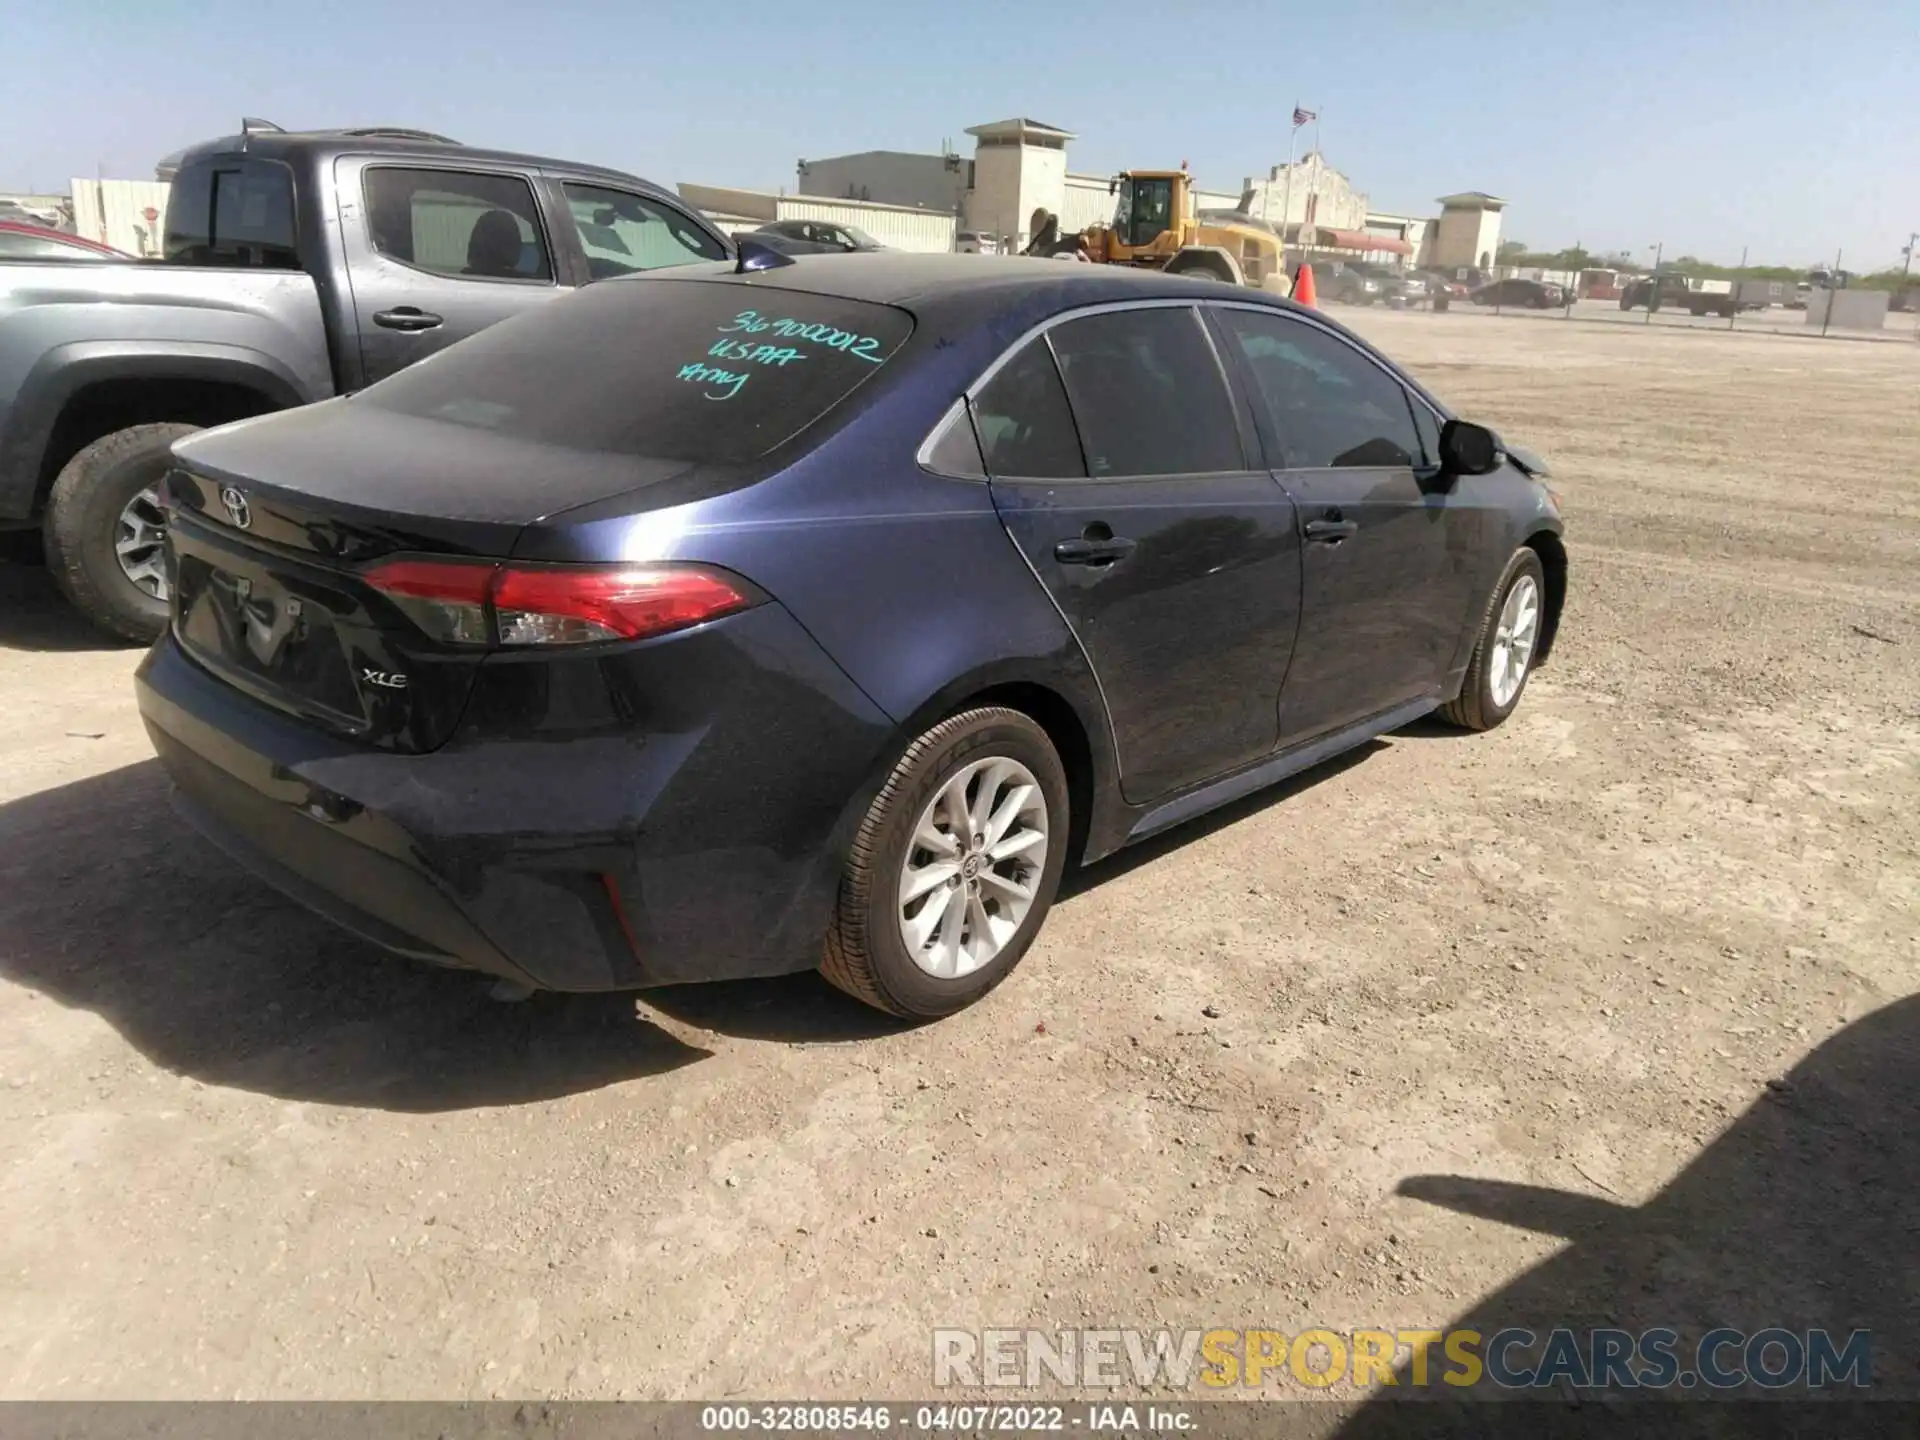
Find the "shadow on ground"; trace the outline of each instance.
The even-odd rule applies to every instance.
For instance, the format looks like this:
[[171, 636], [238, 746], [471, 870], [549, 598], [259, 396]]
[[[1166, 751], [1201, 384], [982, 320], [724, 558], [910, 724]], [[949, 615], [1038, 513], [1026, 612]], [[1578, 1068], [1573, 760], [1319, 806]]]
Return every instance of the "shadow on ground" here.
[[1136, 843], [1089, 866], [1069, 871], [1063, 878], [1059, 899], [1063, 904], [1151, 863], [1185, 846], [1259, 814], [1341, 774], [1390, 747], [1387, 740], [1375, 739], [1311, 768], [1283, 782], [1247, 796], [1168, 831]]
[[0, 973], [65, 1005], [96, 1012], [157, 1065], [207, 1082], [297, 1100], [405, 1111], [434, 1111], [538, 1101], [676, 1069], [708, 1054], [637, 1018], [633, 996], [540, 997], [512, 1006], [490, 1000], [478, 978], [396, 960], [286, 901], [194, 835], [172, 813], [159, 763], [149, 761], [0, 805]]
[[[44, 564], [0, 560], [0, 649], [51, 651], [119, 650], [133, 648], [131, 642], [115, 639], [91, 627], [58, 591]], [[10, 537], [18, 547], [20, 536]]]
[[[495, 1002], [482, 978], [393, 958], [286, 900], [201, 839], [173, 814], [159, 763], [148, 761], [0, 805], [0, 973], [66, 1005], [98, 1013], [157, 1065], [204, 1081], [292, 1099], [405, 1111], [434, 1111], [538, 1101], [676, 1069], [710, 1054], [643, 1018], [650, 1010], [695, 1028], [739, 1038], [793, 1044], [868, 1041], [911, 1028], [848, 997], [813, 974], [600, 996], [538, 995], [517, 1005]], [[1357, 765], [1387, 742], [1378, 741], [1067, 877], [1064, 903]]]
[[[1378, 1400], [1360, 1409], [1339, 1433], [1346, 1440], [1408, 1435], [1540, 1436], [1597, 1433], [1745, 1437], [1759, 1434], [1840, 1435], [1920, 1434], [1920, 1134], [1920, 995], [1894, 1003], [1844, 1028], [1766, 1090], [1739, 1119], [1663, 1190], [1640, 1206], [1598, 1197], [1457, 1175], [1410, 1176], [1397, 1187], [1402, 1197], [1569, 1240], [1567, 1247], [1452, 1322], [1489, 1338], [1509, 1327], [1533, 1331], [1543, 1341], [1556, 1326], [1584, 1332], [1610, 1326], [1637, 1336], [1661, 1326], [1677, 1332], [1678, 1375], [1696, 1383], [1637, 1395], [1679, 1403], [1650, 1406], [1620, 1391], [1579, 1405], [1432, 1403]], [[1750, 1386], [1722, 1392], [1739, 1403], [1714, 1403], [1695, 1357], [1700, 1337], [1722, 1325], [1744, 1332], [1825, 1330], [1841, 1348], [1856, 1330], [1871, 1331], [1871, 1386], [1831, 1385], [1825, 1399], [1855, 1402], [1843, 1410], [1809, 1397], [1804, 1383], [1767, 1392]], [[1518, 1365], [1537, 1364], [1543, 1347], [1519, 1345], [1511, 1352]], [[1723, 1365], [1745, 1368], [1739, 1345], [1715, 1352]], [[1791, 1354], [1775, 1345], [1763, 1363], [1784, 1370]], [[1552, 1383], [1534, 1396], [1557, 1399], [1575, 1392]]]

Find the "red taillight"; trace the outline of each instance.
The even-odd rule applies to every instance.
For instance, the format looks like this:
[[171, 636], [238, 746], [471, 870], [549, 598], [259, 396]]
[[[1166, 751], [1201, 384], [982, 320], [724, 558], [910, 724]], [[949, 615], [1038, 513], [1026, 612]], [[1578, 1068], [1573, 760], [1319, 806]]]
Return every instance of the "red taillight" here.
[[368, 583], [388, 597], [434, 638], [453, 644], [514, 647], [577, 644], [648, 638], [708, 621], [751, 606], [758, 599], [747, 585], [719, 571], [687, 565], [517, 567], [498, 563], [401, 559], [378, 564], [364, 575]]
[[691, 626], [743, 608], [749, 602], [745, 593], [716, 572], [693, 567], [642, 566], [607, 570], [539, 569], [502, 569], [495, 579], [492, 595], [501, 644], [579, 643], [611, 639], [637, 639]]

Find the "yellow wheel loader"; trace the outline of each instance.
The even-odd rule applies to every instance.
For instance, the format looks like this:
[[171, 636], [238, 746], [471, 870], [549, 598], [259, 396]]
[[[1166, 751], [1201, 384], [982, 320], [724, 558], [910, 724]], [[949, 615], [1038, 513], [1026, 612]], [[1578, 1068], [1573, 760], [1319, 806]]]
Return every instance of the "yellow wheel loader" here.
[[1081, 237], [1080, 253], [1093, 262], [1147, 267], [1261, 289], [1287, 296], [1291, 290], [1279, 237], [1269, 229], [1239, 222], [1206, 223], [1197, 218], [1191, 177], [1184, 169], [1176, 171], [1129, 170], [1114, 178], [1109, 188], [1115, 197], [1114, 219], [1107, 225], [1089, 227]]

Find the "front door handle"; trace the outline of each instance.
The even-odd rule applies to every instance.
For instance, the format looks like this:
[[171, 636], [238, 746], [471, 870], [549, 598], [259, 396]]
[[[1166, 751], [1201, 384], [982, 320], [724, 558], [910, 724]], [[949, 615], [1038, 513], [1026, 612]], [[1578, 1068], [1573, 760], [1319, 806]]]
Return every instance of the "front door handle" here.
[[443, 317], [412, 306], [401, 306], [375, 313], [372, 318], [379, 327], [405, 332], [421, 332], [436, 328], [444, 323]]
[[1130, 539], [1110, 537], [1102, 539], [1071, 539], [1058, 542], [1053, 549], [1054, 559], [1063, 564], [1097, 566], [1109, 565], [1126, 558], [1136, 547], [1136, 542]]
[[1302, 529], [1306, 540], [1328, 544], [1337, 544], [1357, 533], [1358, 527], [1357, 522], [1345, 520], [1323, 520], [1308, 521]]

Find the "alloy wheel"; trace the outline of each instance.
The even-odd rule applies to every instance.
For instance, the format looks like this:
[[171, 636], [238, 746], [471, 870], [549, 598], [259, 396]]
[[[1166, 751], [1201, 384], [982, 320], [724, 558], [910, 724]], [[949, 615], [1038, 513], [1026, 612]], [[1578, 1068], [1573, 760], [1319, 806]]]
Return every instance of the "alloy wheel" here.
[[1015, 938], [1032, 907], [1048, 853], [1049, 823], [1044, 792], [1033, 773], [1018, 761], [998, 756], [971, 762], [943, 783], [916, 822], [900, 872], [897, 908], [901, 935], [910, 958], [926, 973], [942, 979], [960, 978], [988, 965]]
[[170, 600], [170, 588], [165, 571], [163, 554], [167, 520], [155, 487], [147, 487], [134, 496], [120, 513], [116, 528], [115, 551], [118, 563], [129, 582], [149, 596], [161, 601]]
[[1495, 704], [1503, 709], [1513, 701], [1525, 678], [1537, 640], [1540, 609], [1538, 584], [1531, 574], [1522, 574], [1515, 581], [1504, 602], [1494, 636], [1489, 676], [1490, 690]]

